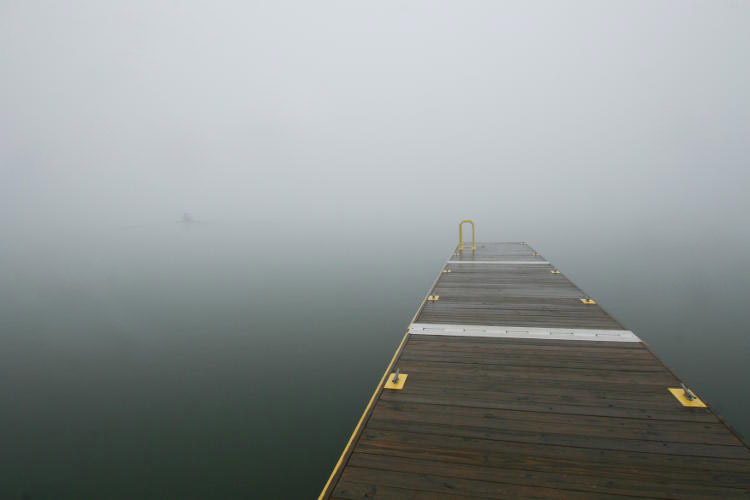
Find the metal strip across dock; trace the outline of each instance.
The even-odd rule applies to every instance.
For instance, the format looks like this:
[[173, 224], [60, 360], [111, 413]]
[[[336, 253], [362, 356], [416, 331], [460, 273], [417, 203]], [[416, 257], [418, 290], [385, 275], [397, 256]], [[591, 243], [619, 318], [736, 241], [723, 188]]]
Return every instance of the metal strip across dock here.
[[550, 263], [546, 261], [529, 261], [513, 260], [501, 261], [485, 260], [481, 261], [465, 260], [450, 260], [446, 263], [453, 264], [482, 264], [505, 265], [549, 265]]
[[519, 338], [529, 338], [559, 340], [577, 340], [623, 342], [640, 342], [639, 338], [629, 330], [601, 330], [579, 329], [544, 328], [514, 327], [470, 325], [432, 324], [421, 323], [415, 323], [410, 326], [408, 333], [414, 335], [437, 335], [463, 337]]
[[637, 497], [660, 498], [747, 498], [750, 493], [750, 449], [715, 412], [660, 361], [634, 333], [626, 329], [525, 243], [474, 243], [455, 250], [427, 293], [324, 487], [320, 498], [496, 498], [519, 497], [583, 498]]

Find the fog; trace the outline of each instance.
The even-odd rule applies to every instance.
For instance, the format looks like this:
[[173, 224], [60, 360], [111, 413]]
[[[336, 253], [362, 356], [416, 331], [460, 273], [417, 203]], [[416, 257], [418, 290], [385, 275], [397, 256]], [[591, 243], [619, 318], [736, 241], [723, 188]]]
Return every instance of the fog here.
[[[261, 437], [235, 423], [247, 454], [216, 465], [223, 489], [197, 490], [189, 482], [204, 471], [197, 462], [174, 466], [175, 481], [186, 481], [182, 492], [231, 495], [244, 491], [276, 492], [284, 450], [299, 450], [300, 428], [317, 436], [297, 453], [299, 482], [284, 483], [284, 493], [305, 496], [322, 485], [428, 284], [455, 243], [458, 220], [474, 218], [481, 241], [528, 241], [635, 332], [743, 432], [750, 433], [750, 405], [731, 391], [750, 375], [747, 311], [750, 280], [750, 161], [750, 3], [742, 1], [568, 2], [164, 2], [42, 2], [0, 1], [0, 333], [8, 393], [45, 394], [59, 358], [82, 371], [77, 382], [132, 368], [146, 351], [171, 367], [169, 376], [157, 366], [131, 392], [160, 380], [173, 389], [196, 374], [175, 360], [174, 347], [225, 384], [245, 385], [229, 367], [250, 365], [249, 379], [286, 365], [284, 393], [271, 381], [255, 390], [246, 410]], [[165, 497], [159, 488], [130, 489], [106, 465], [114, 454], [136, 461], [128, 447], [70, 438], [60, 448], [100, 450], [101, 455], [71, 462], [54, 455], [36, 473], [29, 450], [42, 429], [56, 429], [32, 403], [17, 408], [18, 440], [0, 463], [14, 465], [0, 491], [94, 497], [111, 489], [125, 495]], [[231, 413], [227, 401], [204, 400], [205, 422], [186, 425], [185, 440]], [[350, 381], [332, 392], [299, 387], [312, 375], [327, 377], [347, 369]], [[88, 409], [89, 399], [70, 404], [109, 433], [115, 416]], [[233, 483], [233, 466], [255, 466], [245, 483]], [[227, 348], [222, 362], [206, 361], [216, 347], [210, 336]], [[149, 428], [165, 430], [173, 420], [156, 412]], [[101, 482], [84, 488], [71, 477], [93, 473]], [[150, 459], [184, 449], [168, 441]], [[104, 352], [122, 365], [88, 364]], [[258, 406], [277, 405], [266, 421], [257, 416]], [[235, 335], [246, 339], [247, 357], [235, 351]], [[188, 227], [178, 222], [185, 211], [198, 221]], [[288, 416], [304, 405], [304, 425]], [[216, 393], [208, 374], [204, 393]]]
[[210, 219], [272, 219], [293, 229], [324, 221], [343, 223], [368, 233], [373, 222], [422, 221], [433, 232], [467, 214], [482, 221], [482, 226], [514, 235], [583, 230], [593, 224], [616, 225], [636, 238], [639, 231], [673, 225], [682, 230], [710, 227], [721, 213], [727, 237], [737, 232], [750, 176], [747, 165], [750, 131], [749, 7], [745, 2], [525, 3], [377, 2], [372, 4], [287, 2], [148, 2], [4, 2], [0, 16], [2, 223], [6, 226], [115, 223], [136, 224], [174, 218], [186, 209]]

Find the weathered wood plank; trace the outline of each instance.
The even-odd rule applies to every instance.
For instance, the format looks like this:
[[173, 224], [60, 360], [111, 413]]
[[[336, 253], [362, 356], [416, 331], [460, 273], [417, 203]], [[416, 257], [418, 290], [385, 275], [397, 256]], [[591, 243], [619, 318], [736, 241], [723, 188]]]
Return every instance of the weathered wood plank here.
[[734, 435], [728, 434], [722, 424], [716, 423], [650, 421], [635, 419], [594, 416], [578, 416], [574, 418], [564, 414], [465, 407], [448, 404], [440, 405], [407, 402], [387, 401], [380, 401], [373, 412], [372, 420], [385, 420], [395, 422], [420, 422], [432, 424], [442, 424], [460, 427], [560, 434], [618, 439], [634, 439], [665, 442], [705, 444], [717, 444], [740, 447], [740, 455], [750, 459], [750, 454]]
[[[421, 473], [394, 471], [386, 469], [372, 469], [351, 464], [344, 471], [341, 482], [344, 487], [349, 481], [394, 488], [428, 492], [458, 497], [462, 496], [505, 499], [516, 498], [547, 498], [570, 499], [601, 498], [613, 498], [609, 496], [593, 496], [589, 493], [507, 483], [460, 478]], [[339, 495], [337, 487], [333, 495]]]
[[360, 445], [363, 452], [374, 454], [405, 454], [413, 458], [441, 459], [498, 466], [506, 465], [522, 469], [537, 467], [562, 471], [578, 471], [601, 470], [611, 474], [633, 477], [646, 477], [678, 479], [688, 483], [710, 484], [717, 482], [728, 487], [750, 488], [750, 461], [741, 460], [644, 453], [507, 442], [499, 446], [497, 442], [491, 440], [463, 438], [440, 435], [391, 431], [369, 430], [363, 433]]
[[[560, 413], [572, 416], [579, 415], [599, 416], [676, 421], [707, 422], [719, 422], [718, 418], [707, 409], [699, 408], [687, 408], [682, 412], [675, 409], [664, 409], [644, 408], [642, 403], [636, 402], [611, 400], [597, 401], [586, 404], [575, 401], [571, 403], [562, 399], [551, 402], [545, 402], [528, 394], [478, 393], [448, 393], [452, 405], [471, 407], [503, 409], [509, 410]], [[396, 395], [390, 392], [383, 393], [381, 400], [393, 400], [431, 404], [444, 404], [447, 398], [445, 393], [439, 392], [421, 392], [410, 391], [409, 393]]]
[[[416, 459], [360, 453], [354, 453], [351, 462], [352, 466], [377, 470], [450, 478], [479, 481], [487, 485], [497, 483], [523, 487], [534, 488], [540, 485], [564, 491], [575, 491], [592, 494], [604, 494], [669, 498], [704, 498], [712, 496], [723, 498], [746, 498], [750, 490], [742, 488], [725, 488], [714, 485], [684, 484], [678, 480], [658, 482], [637, 480], [587, 474], [576, 474], [506, 468], [497, 468], [474, 464], [469, 465], [453, 462], [449, 463], [428, 459]], [[485, 492], [493, 491], [489, 487]], [[465, 493], [458, 489], [459, 494]]]

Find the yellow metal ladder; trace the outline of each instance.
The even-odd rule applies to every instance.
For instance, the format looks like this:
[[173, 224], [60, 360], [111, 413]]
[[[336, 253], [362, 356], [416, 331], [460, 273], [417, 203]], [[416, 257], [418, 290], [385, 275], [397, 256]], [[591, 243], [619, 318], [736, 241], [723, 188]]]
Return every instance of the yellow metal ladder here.
[[470, 223], [472, 232], [472, 252], [476, 252], [475, 228], [475, 223], [471, 220], [462, 220], [459, 224], [459, 253], [463, 253], [464, 246], [462, 230], [464, 223]]

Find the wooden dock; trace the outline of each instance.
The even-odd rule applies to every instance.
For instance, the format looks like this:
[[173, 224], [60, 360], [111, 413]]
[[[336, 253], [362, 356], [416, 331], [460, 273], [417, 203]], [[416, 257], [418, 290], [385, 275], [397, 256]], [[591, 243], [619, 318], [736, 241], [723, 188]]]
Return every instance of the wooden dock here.
[[[622, 326], [526, 243], [482, 243], [453, 252], [421, 305], [323, 491], [320, 498], [461, 498], [552, 497], [556, 498], [629, 497], [669, 498], [750, 497], [750, 450], [710, 408], [683, 406], [677, 396], [687, 402], [680, 381], [635, 335]], [[403, 389], [386, 389], [398, 369]]]

